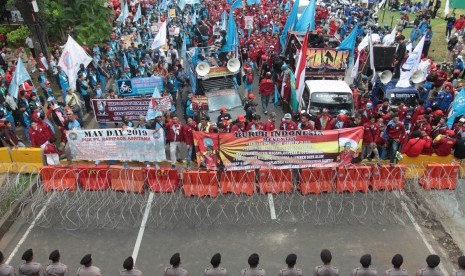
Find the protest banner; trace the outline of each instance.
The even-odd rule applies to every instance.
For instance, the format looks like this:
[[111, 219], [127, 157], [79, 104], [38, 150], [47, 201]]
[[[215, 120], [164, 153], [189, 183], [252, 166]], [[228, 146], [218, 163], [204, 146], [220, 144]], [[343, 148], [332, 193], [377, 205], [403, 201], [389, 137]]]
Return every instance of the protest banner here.
[[121, 122], [123, 114], [129, 116], [129, 120], [139, 120], [139, 116], [141, 115], [145, 116], [147, 112], [150, 103], [150, 99], [92, 99], [92, 105], [94, 112], [96, 121], [100, 123], [113, 122]]
[[244, 16], [245, 28], [245, 29], [250, 30], [248, 29], [253, 30], [253, 22], [254, 16]]
[[208, 99], [206, 96], [194, 96], [192, 99], [192, 109], [195, 111], [204, 112], [202, 111], [207, 111], [209, 110]]
[[346, 144], [350, 144], [350, 151], [355, 155], [360, 151], [363, 135], [363, 127], [346, 129], [317, 131], [307, 130], [285, 131], [264, 132], [266, 131], [211, 134], [200, 132], [194, 132], [194, 143], [196, 150], [198, 164], [203, 166], [208, 161], [213, 159], [212, 154], [217, 153], [216, 159], [218, 164], [222, 164], [226, 170], [258, 169], [267, 169], [272, 168], [281, 169], [332, 166], [338, 163], [338, 157]]
[[144, 129], [90, 129], [86, 130], [79, 130], [67, 131], [67, 137], [73, 159], [84, 160], [108, 160], [161, 162], [166, 160], [165, 147], [165, 142], [163, 129], [154, 130]]
[[171, 101], [169, 97], [161, 97], [159, 98], [151, 98], [152, 109], [154, 110], [161, 111], [170, 111], [171, 109]]
[[169, 17], [174, 18], [176, 17], [176, 10], [174, 9], [169, 9]]
[[164, 84], [162, 76], [152, 76], [150, 77], [141, 78], [123, 79], [117, 79], [116, 83], [118, 91], [118, 95], [123, 97], [132, 96], [132, 97], [137, 96], [141, 96], [150, 94], [151, 96], [156, 86], [160, 92], [164, 90]]
[[136, 40], [134, 36], [135, 35], [123, 35], [125, 36], [121, 36], [121, 42], [124, 48], [128, 48], [131, 47], [131, 43], [134, 43], [134, 45], [136, 48], [139, 44]]
[[345, 68], [347, 67], [347, 63], [350, 55], [350, 51], [339, 51], [334, 49], [318, 48], [307, 48], [307, 53], [306, 72], [318, 72], [318, 74], [332, 74], [336, 73], [345, 72]]

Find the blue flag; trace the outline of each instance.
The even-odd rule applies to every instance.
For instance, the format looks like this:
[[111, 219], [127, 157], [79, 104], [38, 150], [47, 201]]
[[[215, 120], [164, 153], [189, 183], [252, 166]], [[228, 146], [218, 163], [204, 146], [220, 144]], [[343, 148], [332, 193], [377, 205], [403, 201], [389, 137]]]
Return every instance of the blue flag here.
[[226, 11], [223, 11], [222, 15], [221, 16], [221, 22], [220, 27], [221, 25], [221, 30], [226, 30], [227, 26], [226, 21], [227, 16]]
[[10, 83], [9, 90], [11, 96], [15, 98], [19, 97], [18, 96], [18, 92], [20, 84], [21, 85], [26, 81], [31, 79], [25, 67], [24, 66], [21, 58], [19, 58], [12, 79]]
[[290, 12], [280, 37], [281, 51], [281, 53], [283, 53], [285, 49], [284, 48], [286, 43], [287, 37], [288, 32], [293, 29], [295, 24], [297, 21], [297, 17], [299, 2], [299, 0], [296, 0], [293, 5], [292, 9]]
[[128, 68], [129, 68], [129, 64], [127, 59], [126, 54], [124, 54], [123, 59], [123, 69]]
[[231, 8], [231, 11], [235, 10], [237, 8], [241, 8], [243, 7], [243, 3], [242, 0], [235, 0], [232, 4], [230, 10]]
[[338, 50], [346, 51], [350, 51], [350, 55], [349, 64], [351, 64], [353, 60], [354, 51], [356, 43], [357, 36], [358, 30], [358, 24], [356, 24], [350, 34], [340, 43], [339, 47], [335, 48]]
[[277, 85], [275, 85], [274, 96], [274, 102], [275, 108], [278, 104], [278, 101], [279, 97]]
[[186, 34], [182, 36], [183, 41], [181, 51], [181, 57], [185, 60], [186, 60], [187, 52], [186, 38], [187, 34]]
[[120, 15], [117, 20], [117, 21], [122, 22], [124, 23], [129, 14], [129, 11], [128, 6], [126, 1], [123, 9]]
[[[231, 8], [228, 20], [226, 38], [226, 42], [225, 49], [226, 51], [230, 51], [234, 49], [235, 46], [237, 46], [237, 42], [236, 40], [237, 36], [237, 32], [236, 25], [233, 12], [233, 9]], [[237, 1], [239, 0], [235, 0]]]
[[135, 16], [134, 14], [133, 22], [137, 22], [142, 16], [141, 11], [141, 7], [139, 3]]
[[311, 31], [315, 30], [315, 12], [316, 0], [311, 0], [310, 4], [307, 6], [303, 13], [298, 20], [295, 26], [294, 30], [300, 32], [304, 32]]
[[451, 109], [449, 113], [447, 124], [449, 128], [452, 128], [455, 118], [457, 117], [465, 114], [465, 87], [463, 87], [455, 98], [451, 105]]
[[185, 4], [186, 6], [186, 1], [184, 0], [180, 0], [178, 3], [178, 7], [182, 10], [180, 11], [184, 10]]

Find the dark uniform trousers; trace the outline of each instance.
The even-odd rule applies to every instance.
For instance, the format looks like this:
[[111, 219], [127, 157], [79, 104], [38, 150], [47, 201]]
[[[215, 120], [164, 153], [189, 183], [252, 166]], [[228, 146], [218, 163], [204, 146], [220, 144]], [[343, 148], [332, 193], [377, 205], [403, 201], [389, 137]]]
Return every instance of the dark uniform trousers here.
[[313, 275], [316, 276], [339, 276], [339, 269], [333, 266], [329, 265], [320, 265], [315, 267]]
[[227, 276], [227, 270], [225, 268], [219, 267], [215, 267], [217, 268], [209, 268], [205, 269], [204, 274], [204, 276]]

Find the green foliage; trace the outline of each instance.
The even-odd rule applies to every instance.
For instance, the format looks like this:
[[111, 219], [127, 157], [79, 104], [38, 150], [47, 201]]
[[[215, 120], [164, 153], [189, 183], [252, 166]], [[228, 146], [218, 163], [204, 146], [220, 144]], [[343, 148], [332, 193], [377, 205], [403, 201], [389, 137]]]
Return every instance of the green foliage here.
[[86, 42], [87, 44], [100, 43], [104, 39], [109, 37], [112, 29], [111, 22], [113, 15], [112, 10], [104, 7], [105, 0], [38, 0], [41, 22], [47, 34], [49, 40], [57, 42], [62, 42], [66, 41], [67, 35], [67, 30], [68, 26], [73, 26], [77, 41], [80, 43]]
[[26, 26], [21, 26], [21, 27], [15, 30], [8, 33], [7, 35], [7, 39], [11, 44], [15, 44], [18, 45], [23, 43], [30, 33], [30, 31], [28, 27]]
[[0, 33], [5, 34], [5, 35], [11, 31], [12, 31], [12, 28], [10, 26], [6, 25], [0, 25]]

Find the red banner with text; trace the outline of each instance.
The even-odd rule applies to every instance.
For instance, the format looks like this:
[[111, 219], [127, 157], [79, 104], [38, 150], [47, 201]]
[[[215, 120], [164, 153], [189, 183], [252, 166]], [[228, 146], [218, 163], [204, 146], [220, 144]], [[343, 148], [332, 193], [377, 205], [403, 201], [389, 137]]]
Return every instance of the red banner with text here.
[[361, 150], [363, 131], [362, 127], [345, 129], [318, 131], [304, 130], [264, 132], [265, 131], [212, 134], [200, 132], [194, 132], [194, 143], [196, 151], [197, 161], [200, 167], [210, 169], [223, 168], [227, 170], [241, 170], [245, 169], [276, 168], [282, 169], [291, 168], [300, 168], [322, 166], [331, 166], [341, 162], [346, 162], [357, 156]]

